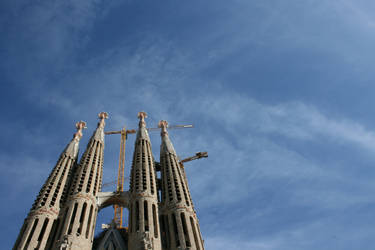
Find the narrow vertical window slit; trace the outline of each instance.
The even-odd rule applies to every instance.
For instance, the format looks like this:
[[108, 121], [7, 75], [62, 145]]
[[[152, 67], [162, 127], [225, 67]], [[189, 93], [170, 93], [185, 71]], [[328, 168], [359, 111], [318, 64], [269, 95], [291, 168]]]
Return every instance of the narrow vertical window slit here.
[[88, 223], [86, 230], [86, 239], [88, 239], [89, 235], [91, 222], [93, 209], [93, 205], [91, 205], [89, 215], [88, 220], [87, 224]]
[[138, 201], [135, 202], [136, 206], [135, 212], [136, 214], [136, 219], [135, 224], [136, 228], [136, 232], [139, 231], [139, 221], [140, 217], [139, 210], [139, 205]]
[[77, 211], [78, 203], [75, 203], [73, 210], [73, 211], [70, 222], [68, 232], [68, 234], [71, 234], [72, 233], [72, 229], [74, 224], [75, 216]]
[[185, 214], [183, 213], [180, 214], [182, 223], [183, 230], [186, 246], [187, 247], [191, 247], [191, 245], [189, 235], [187, 228], [186, 220], [185, 218]]
[[39, 218], [35, 219], [34, 223], [29, 234], [25, 245], [24, 250], [28, 249], [28, 245], [29, 245], [34, 233], [36, 227], [38, 223], [39, 219], [37, 219]]
[[154, 233], [154, 237], [157, 238], [158, 238], [158, 226], [157, 219], [156, 208], [155, 204], [152, 204], [153, 221]]
[[83, 205], [79, 221], [80, 225], [79, 223], [79, 227], [77, 231], [78, 234], [81, 234], [84, 222], [85, 215], [86, 211], [87, 204], [86, 201]]
[[144, 231], [149, 231], [149, 225], [148, 210], [148, 206], [147, 201], [144, 201], [144, 228], [145, 226]]
[[176, 246], [178, 247], [180, 246], [180, 242], [178, 234], [178, 231], [176, 219], [176, 214], [173, 213], [172, 215], [173, 229], [175, 237], [176, 242]]

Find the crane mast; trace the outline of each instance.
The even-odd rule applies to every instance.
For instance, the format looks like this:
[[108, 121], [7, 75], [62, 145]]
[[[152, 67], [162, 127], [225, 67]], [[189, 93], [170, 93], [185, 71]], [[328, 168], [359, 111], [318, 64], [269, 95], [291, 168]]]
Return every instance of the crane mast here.
[[[121, 131], [121, 137], [120, 148], [119, 161], [118, 174], [117, 183], [117, 187], [116, 191], [118, 192], [122, 192], [123, 191], [124, 181], [124, 176], [125, 156], [125, 147], [127, 136], [125, 126]], [[122, 228], [123, 216], [123, 207], [116, 205], [114, 205], [114, 222], [117, 224], [118, 228]]]

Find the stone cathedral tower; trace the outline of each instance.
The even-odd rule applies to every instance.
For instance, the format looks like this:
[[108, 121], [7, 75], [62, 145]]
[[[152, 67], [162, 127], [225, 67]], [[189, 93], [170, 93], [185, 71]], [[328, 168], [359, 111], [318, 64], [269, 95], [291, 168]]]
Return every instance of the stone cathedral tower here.
[[161, 210], [161, 217], [163, 221], [162, 228], [166, 236], [164, 240], [166, 249], [203, 249], [203, 242], [201, 236], [197, 218], [194, 209], [184, 170], [180, 166], [177, 155], [168, 135], [167, 128], [168, 123], [165, 121], [160, 121], [158, 126], [162, 129], [161, 134], [162, 141], [160, 151], [160, 160], [162, 175], [162, 185], [161, 189], [162, 193]]
[[157, 182], [153, 156], [152, 156], [150, 140], [146, 128], [146, 124], [144, 120], [146, 116], [145, 112], [140, 112], [138, 116], [140, 119], [135, 146], [132, 166], [131, 171], [130, 196], [130, 211], [129, 215], [130, 219], [129, 230], [129, 249], [150, 249], [161, 250], [161, 240], [159, 234], [158, 202], [157, 191]]
[[[168, 125], [167, 121], [159, 121], [161, 132], [160, 163], [155, 161], [152, 153], [151, 144], [145, 121], [147, 116], [145, 112], [138, 112], [139, 124], [136, 137], [131, 171], [129, 191], [101, 192], [103, 169], [104, 143], [104, 134], [105, 121], [108, 117], [108, 113], [102, 112], [99, 116], [99, 122], [78, 164], [78, 148], [85, 122], [78, 122], [76, 126], [78, 130], [71, 141], [64, 150], [42, 188], [26, 218], [13, 248], [22, 250], [33, 249], [57, 249], [76, 250], [80, 249], [121, 250], [144, 250], [148, 249], [161, 250], [175, 250], [179, 249], [204, 250], [203, 242], [197, 217], [195, 212], [184, 169], [169, 138], [167, 130]], [[118, 228], [114, 222], [94, 240], [94, 234], [97, 216], [100, 209], [115, 204], [127, 208], [129, 212], [129, 224], [127, 228]]]

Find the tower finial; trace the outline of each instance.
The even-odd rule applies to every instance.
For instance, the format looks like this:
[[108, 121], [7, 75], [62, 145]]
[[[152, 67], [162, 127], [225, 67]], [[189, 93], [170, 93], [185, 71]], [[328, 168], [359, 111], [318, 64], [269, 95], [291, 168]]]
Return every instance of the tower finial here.
[[98, 116], [100, 120], [99, 124], [98, 122], [98, 127], [100, 127], [104, 128], [105, 124], [105, 119], [108, 119], [108, 113], [106, 112], [102, 112], [98, 114]]
[[145, 120], [146, 117], [147, 119], [147, 113], [143, 111], [137, 113], [139, 114], [137, 115], [140, 120], [139, 123], [139, 127], [144, 126], [146, 125]]
[[161, 128], [161, 135], [165, 135], [168, 134], [167, 130], [168, 126], [168, 122], [164, 120], [161, 120], [160, 122], [159, 120], [158, 127]]
[[76, 123], [77, 132], [74, 134], [73, 138], [79, 140], [81, 139], [82, 135], [82, 130], [87, 128], [86, 126], [86, 122], [82, 121], [80, 121]]

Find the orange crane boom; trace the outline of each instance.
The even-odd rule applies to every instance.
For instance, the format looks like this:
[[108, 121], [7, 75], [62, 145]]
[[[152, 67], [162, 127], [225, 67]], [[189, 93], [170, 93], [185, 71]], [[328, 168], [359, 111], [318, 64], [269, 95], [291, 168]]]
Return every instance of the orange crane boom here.
[[179, 162], [183, 163], [194, 160], [202, 158], [206, 158], [208, 157], [208, 153], [206, 152], [198, 152], [194, 155], [196, 156], [189, 157], [182, 160]]

